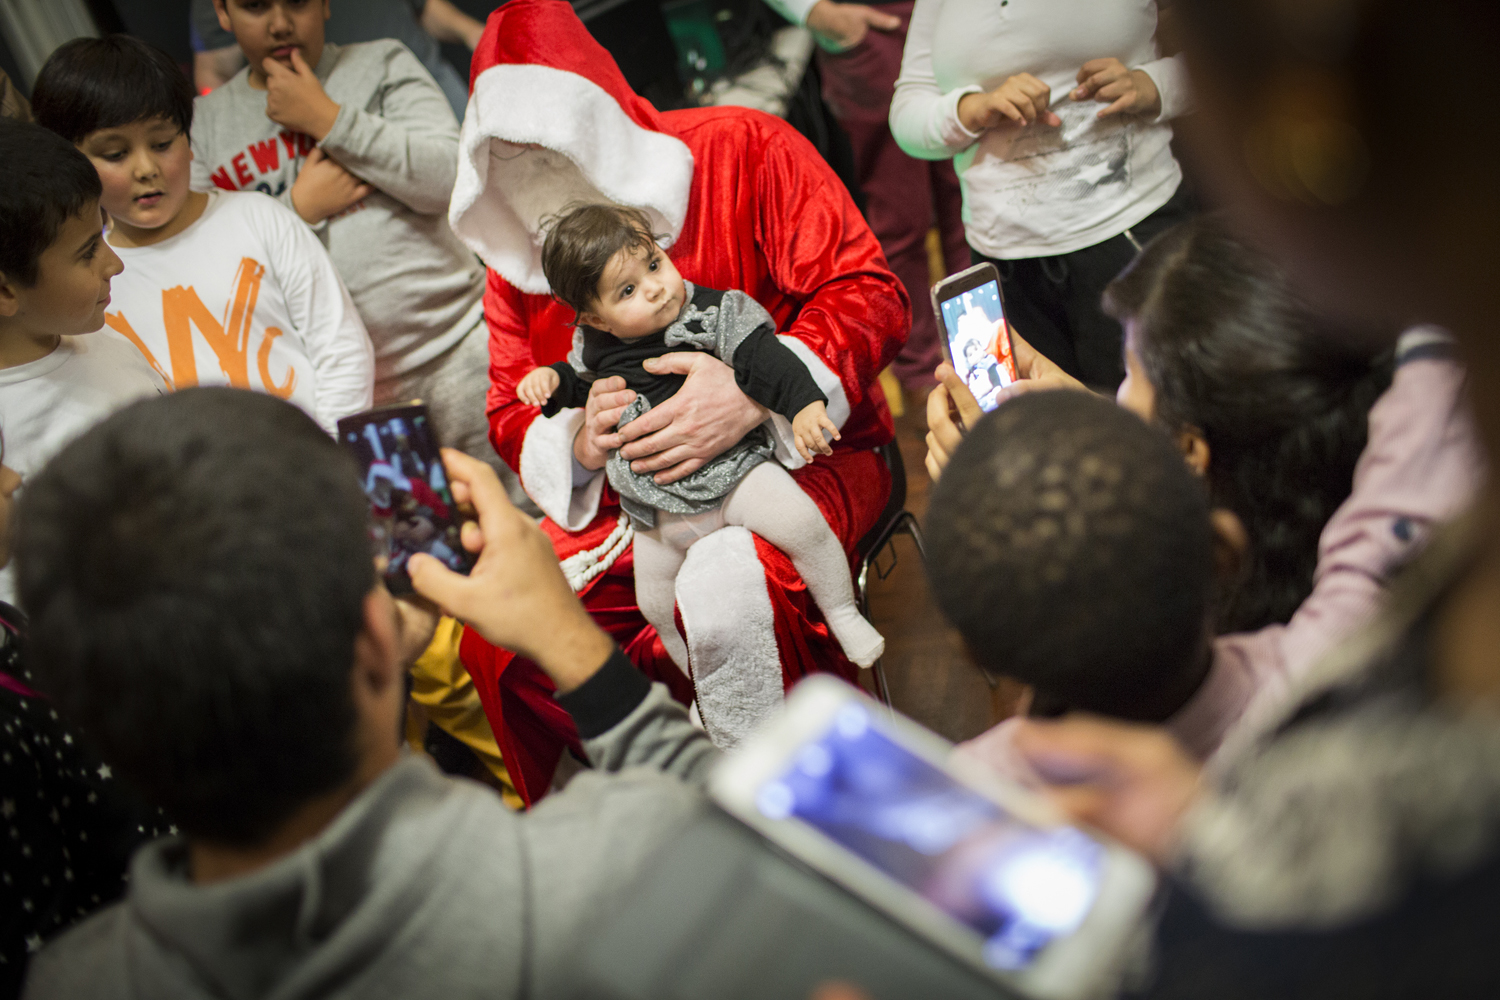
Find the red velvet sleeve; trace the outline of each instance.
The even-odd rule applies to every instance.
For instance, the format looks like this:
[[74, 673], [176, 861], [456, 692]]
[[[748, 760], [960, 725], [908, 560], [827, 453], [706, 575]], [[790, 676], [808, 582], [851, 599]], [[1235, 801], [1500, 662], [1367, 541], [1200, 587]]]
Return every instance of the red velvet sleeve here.
[[906, 290], [888, 267], [878, 242], [840, 181], [805, 138], [778, 121], [766, 129], [757, 167], [756, 240], [766, 257], [774, 283], [789, 296], [804, 302], [795, 320], [782, 332], [802, 339], [841, 379], [852, 411], [859, 411], [880, 371], [891, 362], [909, 335], [911, 310]]
[[484, 300], [485, 316], [489, 331], [490, 364], [487, 406], [491, 441], [496, 450], [512, 469], [520, 470], [520, 455], [527, 430], [542, 411], [519, 401], [515, 388], [522, 378], [536, 367], [564, 360], [571, 345], [572, 331], [568, 311], [548, 296], [524, 294], [490, 269]]

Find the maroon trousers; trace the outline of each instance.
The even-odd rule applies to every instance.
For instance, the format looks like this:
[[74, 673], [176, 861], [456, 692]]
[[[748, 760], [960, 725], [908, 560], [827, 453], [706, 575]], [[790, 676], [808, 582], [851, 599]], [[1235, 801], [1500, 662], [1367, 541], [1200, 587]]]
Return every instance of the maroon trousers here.
[[866, 200], [866, 217], [885, 254], [890, 267], [907, 289], [912, 305], [912, 333], [893, 366], [902, 385], [912, 390], [934, 384], [933, 371], [942, 360], [935, 318], [930, 305], [931, 279], [926, 244], [927, 233], [936, 226], [941, 237], [946, 274], [969, 266], [969, 253], [961, 217], [962, 195], [951, 160], [929, 161], [914, 159], [901, 151], [889, 129], [888, 118], [914, 0], [875, 4], [880, 11], [901, 17], [901, 27], [893, 32], [870, 31], [860, 45], [842, 54], [818, 53], [824, 99], [850, 138], [858, 180]]

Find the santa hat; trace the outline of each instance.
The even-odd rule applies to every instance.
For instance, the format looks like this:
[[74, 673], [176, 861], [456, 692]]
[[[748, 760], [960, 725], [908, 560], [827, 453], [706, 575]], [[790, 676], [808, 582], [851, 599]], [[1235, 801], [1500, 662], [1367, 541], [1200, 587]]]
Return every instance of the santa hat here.
[[449, 211], [452, 230], [491, 268], [523, 292], [544, 294], [550, 291], [540, 265], [544, 221], [573, 202], [604, 201], [644, 209], [655, 232], [676, 240], [685, 218], [694, 164], [686, 144], [668, 133], [659, 112], [632, 91], [609, 53], [593, 39], [565, 0], [511, 0], [492, 14], [473, 58], [471, 96], [461, 134], [459, 168]]

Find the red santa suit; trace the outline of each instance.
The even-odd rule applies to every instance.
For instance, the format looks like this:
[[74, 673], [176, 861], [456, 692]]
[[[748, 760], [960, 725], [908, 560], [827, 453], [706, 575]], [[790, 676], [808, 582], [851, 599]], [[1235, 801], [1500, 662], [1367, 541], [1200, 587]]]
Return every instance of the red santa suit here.
[[[709, 288], [743, 290], [772, 313], [782, 340], [803, 359], [828, 398], [828, 413], [843, 433], [833, 455], [806, 466], [797, 455], [786, 419], [770, 418], [778, 454], [849, 551], [875, 523], [889, 493], [889, 473], [873, 448], [892, 440], [892, 420], [875, 378], [901, 347], [911, 323], [908, 297], [842, 185], [805, 139], [780, 119], [739, 107], [659, 112], [630, 90], [614, 62], [562, 0], [512, 0], [492, 15], [474, 57], [471, 101], [462, 130], [459, 173], [449, 214], [453, 228], [490, 268], [485, 307], [491, 334], [491, 386], [487, 402], [493, 443], [541, 509], [568, 577], [593, 615], [645, 674], [662, 681], [684, 702], [695, 699], [709, 734], [722, 744], [732, 744], [778, 702], [786, 688], [814, 669], [856, 676], [786, 556], [743, 528], [724, 528], [693, 545], [678, 577], [678, 618], [689, 652], [692, 682], [675, 666], [635, 605], [629, 526], [601, 472], [587, 475], [574, 461], [573, 445], [584, 411], [566, 410], [549, 419], [516, 398], [516, 383], [533, 368], [564, 360], [573, 341], [572, 311], [551, 298], [540, 262], [542, 221], [574, 201], [608, 201], [644, 209], [684, 278]], [[551, 685], [535, 665], [487, 645], [466, 632], [464, 655], [520, 794], [531, 802], [544, 793], [563, 746], [578, 744], [571, 722], [551, 698]]]

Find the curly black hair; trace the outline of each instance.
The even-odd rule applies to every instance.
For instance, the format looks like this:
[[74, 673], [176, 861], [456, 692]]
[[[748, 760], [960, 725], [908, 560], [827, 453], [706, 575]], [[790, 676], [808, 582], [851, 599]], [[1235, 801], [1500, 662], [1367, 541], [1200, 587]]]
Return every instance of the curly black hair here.
[[938, 606], [961, 634], [980, 668], [1033, 685], [1036, 703], [1142, 721], [1161, 722], [1180, 708], [1200, 685], [1206, 672], [1211, 620], [1213, 546], [1206, 490], [1184, 463], [1166, 434], [1110, 401], [1086, 392], [1054, 391], [1022, 395], [983, 418], [963, 440], [934, 490], [925, 523], [928, 575]]

